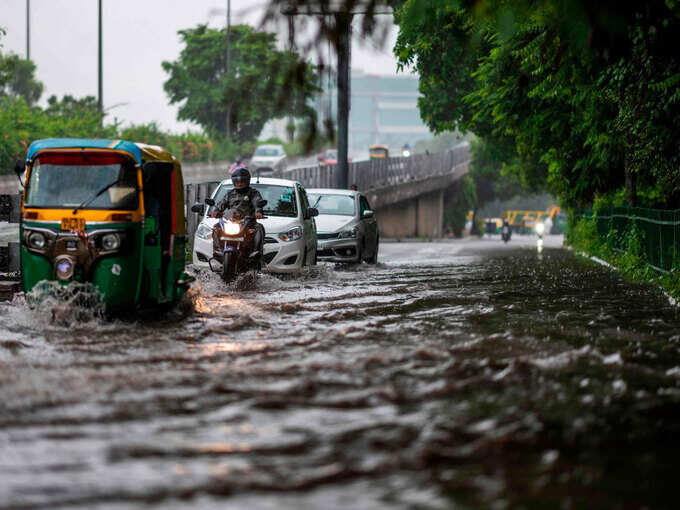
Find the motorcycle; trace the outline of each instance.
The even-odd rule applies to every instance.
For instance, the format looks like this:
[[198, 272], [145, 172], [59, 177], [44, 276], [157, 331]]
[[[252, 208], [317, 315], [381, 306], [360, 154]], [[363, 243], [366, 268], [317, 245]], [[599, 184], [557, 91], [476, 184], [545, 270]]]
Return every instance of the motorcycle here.
[[543, 238], [545, 231], [545, 226], [543, 222], [537, 222], [535, 226], [535, 230], [537, 237], [537, 246], [541, 249], [543, 245]]
[[[251, 216], [251, 211], [249, 207], [242, 204], [224, 212], [213, 229], [213, 257], [208, 261], [210, 268], [213, 272], [220, 272], [224, 282], [228, 283], [234, 280], [238, 274], [244, 273], [250, 270], [261, 270], [262, 246], [255, 246], [254, 241], [257, 223]], [[267, 200], [262, 200], [257, 203], [257, 207], [262, 208], [267, 204]], [[222, 264], [221, 269], [212, 267], [215, 260]], [[214, 199], [206, 199], [206, 203], [211, 206], [215, 205]]]
[[510, 239], [511, 237], [511, 229], [509, 225], [503, 225], [501, 233], [502, 239], [506, 244]]

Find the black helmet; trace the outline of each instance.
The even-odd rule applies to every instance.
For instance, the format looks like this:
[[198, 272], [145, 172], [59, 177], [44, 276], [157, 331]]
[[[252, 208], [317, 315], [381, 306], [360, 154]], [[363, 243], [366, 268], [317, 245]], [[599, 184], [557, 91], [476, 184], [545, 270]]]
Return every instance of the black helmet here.
[[250, 185], [250, 181], [251, 177], [250, 173], [246, 167], [242, 167], [235, 169], [231, 175], [232, 183], [236, 189], [241, 189], [246, 188]]

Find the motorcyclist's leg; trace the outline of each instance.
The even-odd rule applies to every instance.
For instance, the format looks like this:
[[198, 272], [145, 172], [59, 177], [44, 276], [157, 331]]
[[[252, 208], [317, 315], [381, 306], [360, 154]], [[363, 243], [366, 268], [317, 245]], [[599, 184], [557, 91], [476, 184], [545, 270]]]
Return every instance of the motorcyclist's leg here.
[[221, 250], [220, 242], [219, 237], [219, 223], [218, 223], [214, 225], [212, 234], [213, 246], [213, 252], [218, 254]]
[[263, 252], [263, 245], [264, 237], [265, 233], [264, 228], [260, 223], [256, 223], [255, 229], [254, 240], [254, 250], [259, 251], [261, 255]]

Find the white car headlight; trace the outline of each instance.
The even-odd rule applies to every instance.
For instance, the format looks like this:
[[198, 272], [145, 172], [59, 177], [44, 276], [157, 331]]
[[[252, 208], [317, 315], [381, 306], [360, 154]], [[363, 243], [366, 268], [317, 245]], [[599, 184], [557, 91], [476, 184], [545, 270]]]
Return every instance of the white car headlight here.
[[293, 241], [301, 238], [303, 234], [302, 227], [297, 226], [286, 232], [278, 234], [279, 237], [282, 241], [287, 242]]
[[358, 233], [358, 229], [359, 228], [355, 227], [350, 230], [343, 231], [339, 233], [338, 238], [342, 239], [345, 238], [356, 238]]
[[545, 226], [544, 223], [540, 222], [536, 224], [535, 229], [538, 235], [543, 234], [545, 230]]
[[212, 237], [212, 230], [210, 227], [203, 223], [201, 223], [196, 231], [196, 236], [201, 239], [206, 240], [211, 239]]
[[241, 224], [230, 221], [226, 221], [223, 228], [225, 233], [229, 235], [238, 235], [241, 231]]

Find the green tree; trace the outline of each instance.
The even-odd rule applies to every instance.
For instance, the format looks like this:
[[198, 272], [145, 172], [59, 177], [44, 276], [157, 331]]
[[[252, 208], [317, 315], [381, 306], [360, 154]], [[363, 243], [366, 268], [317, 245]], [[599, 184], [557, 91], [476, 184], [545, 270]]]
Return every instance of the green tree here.
[[48, 119], [48, 126], [49, 136], [115, 138], [118, 131], [116, 124], [103, 125], [103, 119], [105, 114], [99, 111], [97, 98], [93, 96], [87, 96], [83, 98], [76, 98], [70, 95], [65, 95], [60, 99], [53, 95], [48, 98], [48, 104], [44, 112]]
[[[461, 1], [453, 0], [407, 0], [394, 16], [401, 28], [395, 51], [402, 64], [413, 64], [421, 77], [421, 112], [432, 128], [471, 130], [497, 151], [505, 175], [514, 174], [529, 189], [547, 187], [569, 205], [588, 205], [597, 196], [613, 193], [625, 186], [629, 203], [635, 203], [636, 197], [645, 196], [647, 205], [680, 206], [680, 184], [677, 169], [680, 162], [677, 149], [680, 138], [680, 70], [674, 49], [680, 42], [680, 21], [676, 2], [660, 0], [641, 2], [607, 0], [595, 3], [576, 0]], [[458, 87], [444, 89], [449, 73]], [[459, 68], [450, 70], [451, 61]]]
[[23, 97], [26, 102], [30, 105], [35, 104], [39, 99], [42, 94], [43, 88], [43, 84], [35, 79], [35, 75], [36, 66], [32, 61], [20, 58], [17, 54], [4, 55], [0, 53], [0, 97]]
[[172, 104], [180, 104], [178, 119], [197, 122], [209, 133], [226, 133], [226, 119], [229, 114], [230, 136], [237, 141], [255, 140], [268, 120], [289, 115], [296, 117], [314, 117], [314, 111], [309, 105], [311, 97], [317, 90], [314, 68], [305, 62], [297, 53], [276, 50], [276, 34], [259, 32], [247, 25], [239, 25], [231, 27], [230, 44], [231, 61], [229, 74], [226, 70], [226, 39], [224, 30], [211, 29], [203, 24], [195, 28], [179, 31], [184, 47], [177, 61], [162, 64], [169, 77], [164, 86]]

